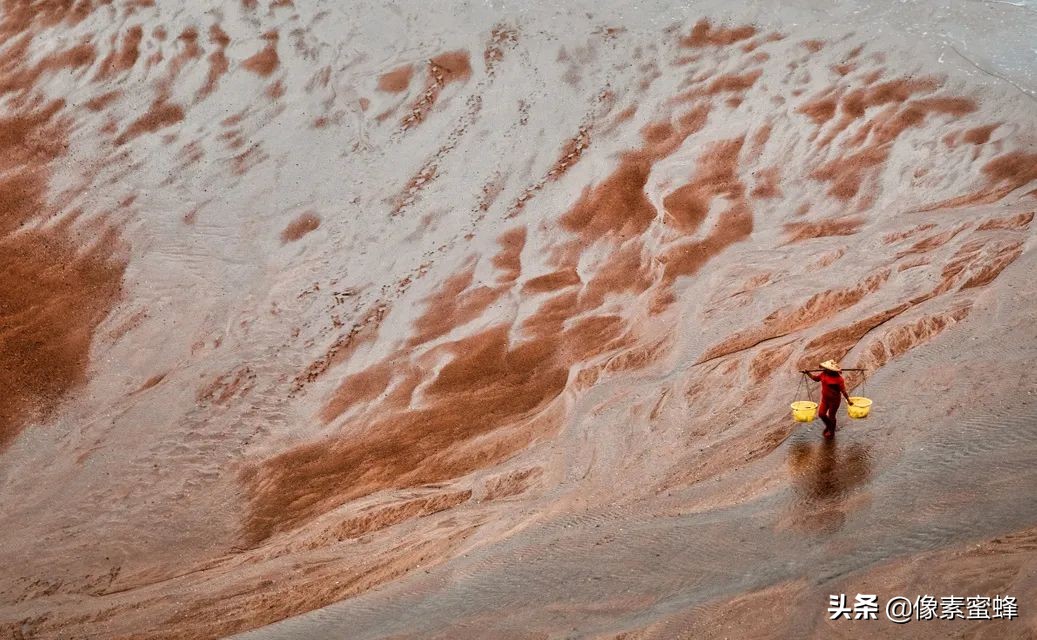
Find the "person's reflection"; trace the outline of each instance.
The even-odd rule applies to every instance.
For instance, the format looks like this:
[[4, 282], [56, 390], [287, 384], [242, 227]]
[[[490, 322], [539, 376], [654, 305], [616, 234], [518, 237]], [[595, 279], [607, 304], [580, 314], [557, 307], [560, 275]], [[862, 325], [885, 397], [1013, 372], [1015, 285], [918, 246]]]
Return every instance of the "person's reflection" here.
[[853, 443], [847, 446], [840, 446], [835, 440], [828, 439], [821, 441], [798, 440], [791, 442], [787, 459], [794, 495], [791, 507], [792, 524], [798, 527], [830, 533], [838, 530], [845, 524], [846, 512], [844, 500], [847, 494], [867, 481], [871, 472], [870, 448], [861, 443]]

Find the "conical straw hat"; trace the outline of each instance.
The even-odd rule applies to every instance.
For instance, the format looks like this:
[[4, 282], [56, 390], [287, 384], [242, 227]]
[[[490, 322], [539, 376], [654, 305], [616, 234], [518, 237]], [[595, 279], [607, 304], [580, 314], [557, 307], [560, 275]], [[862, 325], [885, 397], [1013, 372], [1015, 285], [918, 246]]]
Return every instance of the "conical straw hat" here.
[[833, 360], [828, 360], [821, 363], [820, 366], [821, 368], [836, 372], [841, 372], [841, 368], [838, 363]]

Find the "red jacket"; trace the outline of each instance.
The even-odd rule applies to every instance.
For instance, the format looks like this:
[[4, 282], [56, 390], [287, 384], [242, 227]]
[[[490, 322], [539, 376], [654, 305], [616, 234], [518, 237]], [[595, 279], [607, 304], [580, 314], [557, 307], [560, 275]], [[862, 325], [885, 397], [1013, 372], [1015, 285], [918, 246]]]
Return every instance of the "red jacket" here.
[[842, 395], [847, 393], [844, 380], [841, 374], [824, 370], [820, 375], [808, 374], [813, 380], [821, 382], [821, 396], [823, 401], [833, 401], [838, 402]]

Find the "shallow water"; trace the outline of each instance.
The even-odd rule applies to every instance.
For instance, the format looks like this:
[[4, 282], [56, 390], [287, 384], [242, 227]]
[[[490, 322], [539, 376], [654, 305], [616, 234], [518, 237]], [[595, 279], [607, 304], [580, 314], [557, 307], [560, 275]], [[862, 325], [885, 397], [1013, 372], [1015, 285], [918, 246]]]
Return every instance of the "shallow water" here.
[[[903, 458], [885, 469], [874, 470], [868, 433], [843, 432], [834, 442], [819, 441], [816, 432], [802, 431], [773, 454], [788, 464], [790, 487], [742, 507], [683, 517], [662, 516], [649, 508], [634, 514], [598, 513], [563, 519], [517, 537], [504, 545], [409, 580], [245, 636], [249, 638], [349, 637], [353, 638], [424, 637], [450, 629], [475, 635], [487, 627], [495, 632], [578, 631], [581, 636], [620, 630], [719, 597], [801, 577], [822, 583], [895, 556], [936, 549], [963, 540], [1024, 526], [1037, 520], [1037, 499], [1029, 489], [1037, 480], [1037, 404], [1031, 403], [1008, 415], [976, 418], [905, 453]], [[1006, 490], [1018, 492], [1016, 500], [1001, 500]]]
[[[987, 335], [990, 325], [981, 321], [958, 329], [962, 333], [917, 349], [869, 383], [869, 395], [878, 400], [871, 418], [853, 422], [843, 415], [834, 441], [820, 439], [820, 421], [801, 427], [769, 456], [730, 474], [736, 483], [773, 469], [782, 478], [777, 488], [738, 505], [700, 511], [690, 507], [717, 489], [709, 482], [691, 487], [676, 498], [657, 497], [636, 505], [556, 517], [506, 540], [400, 582], [249, 634], [245, 638], [526, 637], [540, 632], [569, 637], [587, 637], [637, 628], [700, 604], [796, 579], [820, 586], [882, 562], [1026, 527], [1037, 521], [1037, 397], [1029, 380], [1014, 404], [992, 402], [980, 390], [961, 419], [938, 416], [946, 397], [919, 404], [898, 381], [952, 365], [962, 340], [976, 345], [972, 358], [980, 363], [1008, 356], [1004, 343], [1034, 345], [1033, 329], [1019, 326], [1001, 336]], [[1009, 305], [1021, 303], [1026, 270], [1036, 262], [1031, 258], [1013, 270], [1009, 293], [979, 316], [989, 322]], [[816, 604], [816, 617], [823, 616], [823, 603]], [[967, 384], [954, 393], [969, 393]]]

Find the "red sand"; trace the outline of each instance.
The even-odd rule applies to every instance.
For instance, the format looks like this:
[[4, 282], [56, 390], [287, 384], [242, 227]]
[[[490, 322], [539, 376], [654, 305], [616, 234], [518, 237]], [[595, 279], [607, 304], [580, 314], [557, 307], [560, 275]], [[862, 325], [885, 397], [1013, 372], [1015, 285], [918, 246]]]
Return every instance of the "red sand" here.
[[421, 95], [409, 108], [409, 113], [402, 119], [402, 124], [405, 129], [415, 126], [425, 120], [428, 116], [446, 85], [456, 82], [466, 82], [471, 74], [471, 67], [469, 61], [469, 54], [465, 51], [460, 50], [443, 53], [431, 59], [428, 64], [425, 87]]
[[93, 332], [121, 297], [121, 284], [125, 263], [112, 255], [120, 249], [116, 231], [105, 231], [92, 238], [68, 224], [54, 224], [41, 229], [29, 226], [61, 212], [53, 210], [45, 197], [52, 163], [64, 153], [71, 123], [60, 100], [37, 109], [25, 111], [0, 119], [0, 272], [0, 339], [4, 344], [0, 357], [0, 417], [0, 452], [6, 447], [28, 420], [45, 419], [63, 400], [69, 392], [85, 383]]
[[184, 109], [178, 105], [158, 100], [150, 106], [149, 111], [133, 122], [115, 140], [115, 145], [121, 145], [145, 133], [152, 133], [158, 130], [181, 122], [184, 117]]
[[408, 64], [397, 68], [384, 74], [379, 77], [377, 86], [378, 90], [391, 93], [397, 93], [405, 91], [408, 87], [413, 73], [413, 65]]
[[205, 84], [199, 89], [197, 97], [201, 99], [211, 95], [218, 87], [220, 78], [229, 70], [229, 61], [226, 56], [224, 50], [230, 43], [230, 38], [217, 23], [210, 27], [209, 34], [210, 41], [218, 47], [208, 55], [209, 66]]
[[129, 28], [123, 38], [121, 50], [117, 51], [113, 50], [102, 62], [96, 77], [100, 81], [117, 74], [126, 72], [135, 65], [140, 54], [139, 47], [144, 34], [141, 25], [136, 25]]
[[307, 234], [319, 228], [321, 221], [320, 217], [312, 212], [305, 212], [300, 214], [282, 231], [281, 236], [282, 243], [294, 242], [300, 239]]
[[257, 75], [265, 77], [270, 75], [279, 67], [279, 57], [277, 52], [278, 34], [276, 30], [266, 33], [263, 37], [267, 42], [264, 48], [252, 56], [246, 59], [241, 63], [244, 68]]
[[498, 24], [492, 30], [488, 41], [485, 48], [483, 58], [487, 73], [492, 75], [496, 72], [496, 68], [503, 59], [507, 50], [514, 48], [518, 41], [518, 31], [515, 29], [504, 24]]
[[689, 35], [682, 38], [680, 42], [683, 47], [694, 48], [712, 46], [723, 46], [732, 44], [736, 42], [750, 38], [757, 33], [756, 27], [748, 26], [743, 26], [731, 28], [719, 27], [714, 28], [710, 21], [703, 19], [696, 23]]

